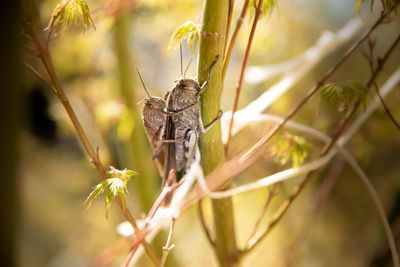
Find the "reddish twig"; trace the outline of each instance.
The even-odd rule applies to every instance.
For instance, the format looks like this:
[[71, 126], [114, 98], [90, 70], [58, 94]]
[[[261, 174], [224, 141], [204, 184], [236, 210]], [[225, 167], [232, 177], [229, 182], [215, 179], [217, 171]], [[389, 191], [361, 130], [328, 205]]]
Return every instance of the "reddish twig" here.
[[[251, 241], [249, 246], [243, 250], [243, 253], [246, 254], [256, 247], [268, 234], [277, 224], [300, 193], [304, 188], [307, 183], [310, 179], [309, 179], [314, 172], [309, 172], [306, 176], [295, 188], [290, 195], [286, 201], [282, 204], [274, 215], [269, 225], [265, 229], [259, 236], [255, 238]], [[331, 140], [327, 146], [321, 151], [320, 157], [324, 156], [333, 148], [337, 141], [344, 131], [347, 124], [355, 113], [359, 106], [361, 105], [362, 101], [358, 100], [353, 106], [351, 110], [346, 114], [344, 119], [341, 122], [336, 132]], [[400, 41], [400, 35], [392, 44], [381, 59], [379, 60], [376, 68], [375, 69], [366, 85], [367, 89], [371, 87], [375, 81], [378, 75], [382, 70], [385, 63], [388, 59]]]
[[235, 95], [234, 102], [232, 110], [232, 115], [229, 126], [228, 133], [228, 140], [226, 144], [226, 151], [229, 152], [229, 147], [231, 138], [235, 112], [237, 111], [243, 80], [245, 71], [250, 53], [250, 51], [252, 44], [255, 32], [261, 12], [261, 8], [263, 3], [263, 0], [259, 0], [257, 6], [255, 6], [255, 14], [252, 25], [249, 37], [246, 48], [241, 67], [238, 82], [237, 82]]
[[[232, 50], [237, 38], [237, 36], [240, 30], [247, 12], [249, 0], [245, 0], [242, 7], [241, 13], [238, 19], [237, 20], [235, 29], [229, 42], [225, 52], [224, 60], [223, 65], [222, 76], [224, 79], [231, 56]], [[228, 37], [228, 36], [229, 35], [225, 36]], [[228, 40], [228, 38], [225, 39]]]
[[253, 227], [253, 229], [247, 240], [246, 244], [248, 244], [254, 237], [257, 233], [257, 231], [259, 228], [266, 212], [272, 201], [272, 200], [277, 194], [276, 190], [277, 186], [275, 185], [273, 185], [269, 190], [268, 195], [266, 199], [265, 203], [256, 221]]
[[[39, 54], [38, 55], [48, 74], [52, 82], [52, 86], [55, 90], [55, 93], [64, 107], [73, 125], [77, 132], [78, 136], [82, 143], [89, 157], [91, 162], [95, 166], [101, 177], [104, 180], [109, 178], [102, 163], [101, 162], [98, 154], [91, 143], [67, 97], [63, 89], [60, 81], [54, 67], [51, 56], [46, 46], [44, 46], [39, 38], [34, 31], [34, 29], [30, 29], [30, 35]], [[134, 218], [128, 209], [122, 205], [121, 199], [117, 197], [116, 201], [121, 211], [125, 217], [131, 224], [135, 231], [138, 232], [139, 228]], [[142, 242], [147, 255], [148, 255], [154, 265], [159, 266], [159, 261], [154, 251], [147, 242]]]

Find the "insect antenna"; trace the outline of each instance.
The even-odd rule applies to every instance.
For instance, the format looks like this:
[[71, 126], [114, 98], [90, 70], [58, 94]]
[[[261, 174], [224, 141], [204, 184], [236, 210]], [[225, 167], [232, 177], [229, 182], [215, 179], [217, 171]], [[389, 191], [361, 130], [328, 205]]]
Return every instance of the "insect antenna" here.
[[143, 87], [145, 91], [149, 98], [151, 98], [151, 97], [148, 91], [147, 90], [147, 89], [142, 78], [138, 69], [136, 68], [137, 73], [141, 81]]
[[184, 78], [183, 67], [183, 62], [182, 49], [182, 45], [180, 42], [180, 63], [181, 77]]
[[186, 73], [188, 70], [190, 66], [193, 61], [194, 57], [194, 55], [191, 55], [189, 62], [185, 69], [183, 76], [184, 78], [186, 74]]

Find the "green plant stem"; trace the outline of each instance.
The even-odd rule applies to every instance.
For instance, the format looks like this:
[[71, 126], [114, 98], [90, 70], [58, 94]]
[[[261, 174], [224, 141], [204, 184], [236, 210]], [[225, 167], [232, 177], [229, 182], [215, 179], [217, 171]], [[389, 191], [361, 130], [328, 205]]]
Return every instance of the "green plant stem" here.
[[[137, 182], [137, 193], [143, 211], [148, 212], [156, 199], [160, 188], [159, 178], [152, 160], [152, 153], [145, 134], [142, 121], [137, 103], [139, 100], [135, 89], [140, 87], [135, 87], [136, 76], [132, 70], [132, 57], [130, 52], [129, 41], [131, 38], [131, 32], [130, 32], [132, 20], [130, 19], [129, 14], [125, 14], [115, 18], [115, 31], [114, 40], [115, 50], [117, 57], [120, 93], [124, 99], [133, 117], [134, 127], [130, 138], [123, 143], [125, 155], [128, 160], [128, 164], [133, 164], [135, 169], [139, 174]], [[167, 235], [164, 231], [154, 239], [153, 244], [157, 252], [161, 254], [163, 246]], [[177, 266], [176, 261], [173, 254], [170, 254], [166, 266]]]
[[130, 20], [129, 15], [123, 15], [115, 18], [115, 24], [114, 45], [117, 58], [120, 93], [133, 117], [133, 123], [134, 127], [130, 138], [123, 143], [124, 151], [128, 159], [128, 164], [133, 164], [135, 171], [139, 172], [138, 183], [138, 193], [142, 208], [147, 212], [151, 207], [157, 196], [158, 187], [157, 184], [157, 174], [151, 163], [152, 155], [143, 127], [139, 111], [136, 103], [139, 101], [135, 93], [135, 86], [134, 73], [132, 70], [132, 57], [130, 53], [129, 43], [130, 35]]
[[[227, 21], [229, 14], [229, 1], [218, 1], [206, 0], [203, 16], [203, 25], [200, 43], [198, 70], [198, 76], [200, 84], [207, 80], [211, 63], [219, 56], [218, 63], [214, 66], [207, 90], [201, 95], [203, 124], [207, 125], [218, 116], [220, 109], [221, 96], [223, 85], [221, 76], [226, 34]], [[213, 200], [212, 204], [215, 238], [215, 250], [220, 266], [239, 266], [239, 256], [236, 240], [232, 198], [218, 200]], [[225, 160], [223, 143], [221, 137], [221, 126], [219, 120], [213, 127], [200, 138], [200, 147], [202, 162], [202, 166], [205, 174], [208, 174]]]
[[[51, 56], [47, 48], [44, 47], [43, 44], [33, 28], [32, 27], [30, 35], [38, 52], [38, 55], [52, 83], [52, 87], [67, 113], [73, 125], [77, 132], [78, 136], [82, 143], [91, 161], [96, 168], [103, 180], [108, 178], [106, 171], [100, 160], [97, 152], [90, 142], [88, 138], [65, 93], [54, 67]], [[122, 207], [121, 201], [118, 197], [116, 201], [123, 214], [133, 227], [136, 233], [139, 229], [135, 219], [127, 208]], [[146, 253], [154, 265], [158, 266], [159, 261], [150, 245], [145, 240], [140, 244], [142, 244]]]

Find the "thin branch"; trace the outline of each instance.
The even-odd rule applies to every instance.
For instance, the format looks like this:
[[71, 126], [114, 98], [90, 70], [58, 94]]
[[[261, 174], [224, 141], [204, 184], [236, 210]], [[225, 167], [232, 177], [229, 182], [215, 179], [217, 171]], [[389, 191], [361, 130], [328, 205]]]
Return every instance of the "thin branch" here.
[[246, 48], [241, 67], [239, 77], [239, 79], [236, 86], [236, 90], [234, 100], [232, 111], [232, 115], [229, 127], [228, 134], [228, 140], [226, 144], [226, 151], [229, 152], [229, 147], [232, 134], [232, 129], [234, 122], [234, 115], [238, 108], [239, 100], [243, 81], [245, 70], [247, 66], [247, 62], [250, 54], [250, 51], [252, 44], [255, 32], [261, 12], [262, 4], [263, 4], [263, 0], [259, 0], [257, 6], [255, 6], [255, 13], [250, 33]]
[[[152, 207], [148, 213], [145, 219], [145, 226], [141, 229], [135, 230], [136, 235], [132, 244], [131, 250], [128, 256], [125, 261], [124, 266], [132, 266], [132, 259], [136, 252], [139, 245], [144, 239], [147, 233], [152, 225], [152, 221], [158, 210], [160, 210], [161, 204], [166, 202], [171, 195], [171, 193], [183, 183], [184, 179], [181, 179], [180, 182], [176, 182], [175, 177], [175, 170], [171, 169], [161, 192], [154, 203]], [[173, 218], [175, 218], [173, 213], [171, 213]], [[163, 256], [164, 258], [164, 253]]]
[[[264, 239], [270, 231], [281, 219], [293, 202], [304, 188], [312, 173], [311, 171], [294, 189], [291, 194], [288, 198], [280, 207], [273, 217], [273, 218], [267, 228], [254, 240], [250, 246], [246, 248], [244, 253], [248, 253]], [[330, 154], [331, 149], [335, 146], [339, 138], [342, 134], [348, 122], [355, 112], [361, 103], [360, 100], [355, 103], [353, 107], [346, 115], [339, 126], [334, 136], [325, 148], [321, 151], [321, 157], [325, 157], [325, 156]], [[371, 87], [378, 75], [381, 71], [385, 63], [388, 59], [394, 50], [395, 46], [400, 42], [400, 35], [392, 44], [386, 52], [381, 60], [378, 61], [378, 64], [374, 72], [371, 76], [367, 84], [367, 88]]]
[[[368, 42], [368, 51], [363, 51], [363, 55], [369, 64], [370, 70], [372, 74], [375, 68], [374, 61], [374, 50], [376, 41], [374, 40], [369, 39]], [[396, 120], [386, 104], [384, 100], [379, 93], [379, 89], [377, 84], [374, 81], [373, 86], [374, 90], [378, 97], [378, 98], [382, 105], [386, 113], [389, 118], [399, 131], [400, 131], [400, 125]]]
[[222, 75], [223, 79], [224, 79], [231, 56], [234, 44], [235, 44], [237, 37], [242, 25], [248, 9], [248, 6], [249, 0], [245, 0], [243, 4], [240, 16], [237, 20], [235, 29], [230, 40], [227, 49], [226, 47], [226, 52], [224, 58], [222, 73]]
[[[189, 207], [198, 200], [204, 197], [208, 192], [205, 193], [201, 191], [202, 187], [198, 186], [194, 191], [191, 191], [187, 196], [186, 193], [192, 184], [195, 177], [202, 177], [205, 184], [204, 174], [199, 162], [195, 161], [188, 172], [183, 179], [190, 183], [184, 183], [177, 191], [174, 195], [174, 197], [168, 212], [164, 212], [158, 216], [156, 215], [151, 224], [156, 226], [153, 230], [152, 228], [150, 238], [154, 236], [167, 221], [169, 214], [178, 214]], [[358, 130], [361, 126], [379, 106], [377, 100], [371, 102], [366, 109], [351, 125], [347, 130], [344, 136], [339, 139], [336, 146], [344, 146], [349, 140]], [[324, 142], [329, 142], [331, 139], [324, 134], [312, 128], [289, 120], [284, 126], [311, 136]], [[398, 68], [385, 83], [380, 91], [381, 96], [384, 97], [394, 90], [400, 81], [400, 68]], [[284, 119], [278, 116], [266, 114], [256, 114], [256, 116], [247, 118], [248, 120], [243, 123], [262, 122], [270, 122], [278, 124], [282, 123]], [[149, 225], [147, 223], [136, 236], [136, 243], [139, 244], [144, 237], [150, 233]], [[241, 187], [221, 192], [209, 191], [211, 194], [232, 193], [232, 195], [259, 188], [266, 185], [265, 183], [253, 188], [247, 188], [239, 192], [229, 192], [231, 191], [242, 188]], [[334, 155], [337, 151], [330, 152]], [[218, 188], [215, 187], [210, 187], [214, 190]], [[266, 181], [270, 179], [270, 177], [266, 177]], [[197, 183], [201, 184], [200, 178]], [[291, 172], [287, 172], [289, 177]]]
[[160, 267], [162, 267], [165, 265], [167, 258], [167, 257], [170, 252], [175, 246], [175, 245], [170, 243], [172, 243], [172, 236], [175, 220], [176, 222], [176, 218], [172, 217], [171, 221], [168, 235], [166, 243], [164, 247], [163, 248], [163, 252], [161, 260]]
[[[357, 18], [350, 21], [338, 31], [335, 34], [326, 32], [320, 37], [314, 46], [308, 49], [300, 55], [290, 60], [284, 62], [278, 65], [263, 67], [248, 67], [245, 77], [254, 69], [254, 71], [266, 71], [268, 69], [277, 74], [277, 69], [285, 69], [285, 75], [279, 82], [272, 86], [256, 99], [235, 113], [235, 124], [232, 130], [232, 134], [235, 135], [245, 125], [240, 122], [250, 116], [261, 113], [266, 109], [291, 88], [328, 55], [337, 50], [356, 35], [363, 29], [366, 22], [358, 18]], [[226, 144], [228, 137], [228, 131], [226, 130], [229, 126], [231, 112], [225, 112], [221, 118], [223, 130], [223, 140]]]
[[25, 66], [28, 70], [38, 78], [47, 86], [51, 89], [52, 89], [53, 93], [57, 96], [58, 95], [57, 91], [54, 87], [54, 86], [49, 83], [38, 71], [33, 68], [33, 66], [28, 63], [27, 63], [24, 61], [22, 61]]
[[368, 31], [362, 36], [358, 42], [354, 44], [338, 62], [311, 88], [306, 95], [286, 116], [284, 122], [276, 127], [265, 135], [254, 145], [242, 156], [240, 158], [240, 162], [248, 161], [252, 161], [251, 158], [256, 158], [257, 154], [261, 153], [264, 151], [263, 147], [272, 137], [275, 133], [279, 131], [287, 120], [291, 119], [311, 98], [319, 89], [342, 65], [353, 53], [363, 42], [367, 38], [368, 38], [373, 31], [383, 22], [386, 17], [386, 13], [382, 13], [378, 19]]
[[302, 100], [289, 112], [281, 123], [270, 130], [255, 144], [247, 151], [235, 157], [221, 165], [208, 175], [208, 181], [213, 184], [212, 188], [216, 188], [226, 182], [226, 180], [238, 174], [247, 168], [258, 159], [259, 156], [263, 153], [265, 144], [285, 125], [287, 121], [291, 119], [318, 90], [323, 83], [345, 62], [360, 45], [382, 22], [385, 19], [386, 15], [382, 14], [368, 31], [362, 36], [358, 42], [354, 44], [338, 62], [324, 75], [322, 79], [313, 86]]
[[257, 231], [259, 228], [261, 224], [265, 214], [272, 201], [272, 200], [277, 194], [276, 190], [277, 188], [276, 184], [274, 184], [270, 189], [269, 187], [268, 195], [266, 199], [265, 203], [255, 223], [253, 227], [253, 229], [246, 242], [246, 244], [249, 244], [250, 240], [252, 240], [257, 233]]
[[200, 199], [198, 203], [198, 216], [200, 220], [201, 225], [207, 239], [211, 246], [215, 248], [215, 243], [214, 239], [213, 239], [209, 228], [207, 225], [203, 211], [202, 205], [202, 201], [204, 200]]
[[[60, 81], [56, 72], [50, 55], [47, 49], [42, 44], [37, 35], [32, 30], [31, 35], [33, 41], [39, 53], [39, 57], [47, 72], [53, 84], [53, 86], [56, 91], [56, 95], [59, 99], [67, 113], [73, 125], [77, 132], [78, 136], [82, 143], [86, 151], [90, 158], [90, 160], [96, 168], [100, 175], [103, 180], [107, 179], [108, 177], [104, 167], [101, 162], [98, 155], [95, 150], [86, 134], [63, 89]], [[140, 230], [134, 218], [128, 209], [123, 207], [122, 203], [120, 198], [117, 198], [116, 201], [121, 211], [124, 215], [127, 220], [131, 223], [136, 232]], [[142, 244], [147, 254], [151, 260], [154, 265], [159, 265], [159, 261], [154, 251], [147, 242], [143, 241]]]
[[49, 45], [56, 21], [59, 16], [70, 2], [72, 1], [70, 0], [64, 0], [62, 4], [59, 8], [59, 12], [52, 14], [49, 25], [47, 28], [48, 29], [48, 33], [44, 47], [47, 52]]
[[[338, 179], [338, 176], [342, 173], [345, 161], [341, 158], [338, 158], [331, 166], [325, 178], [322, 183], [319, 187], [318, 191], [312, 201], [312, 208], [306, 213], [304, 213], [303, 220], [299, 229], [298, 234], [294, 240], [289, 250], [290, 252], [286, 259], [285, 267], [289, 267], [293, 262], [299, 250], [301, 245], [305, 243], [306, 239], [310, 233], [312, 228], [311, 225], [315, 220], [316, 215], [319, 214], [331, 193]], [[324, 173], [321, 175], [325, 175]]]
[[[227, 44], [231, 26], [233, 14], [234, 6], [235, 1], [233, 0], [229, 0], [228, 16], [227, 23], [225, 39], [224, 50], [224, 56], [226, 55]], [[224, 59], [224, 63], [225, 61], [225, 56]], [[221, 76], [224, 77], [224, 76], [225, 75]]]
[[374, 83], [374, 88], [377, 95], [386, 113], [389, 118], [399, 131], [400, 131], [400, 125], [394, 117], [393, 115], [387, 106], [384, 100], [380, 94], [377, 86]]

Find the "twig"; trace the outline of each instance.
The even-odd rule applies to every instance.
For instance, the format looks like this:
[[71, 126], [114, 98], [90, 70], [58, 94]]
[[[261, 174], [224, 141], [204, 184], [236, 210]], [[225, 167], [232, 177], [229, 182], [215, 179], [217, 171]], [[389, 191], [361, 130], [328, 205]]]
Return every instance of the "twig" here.
[[[375, 41], [370, 40], [369, 38], [368, 45], [368, 52], [364, 51], [363, 50], [363, 54], [367, 61], [368, 61], [371, 73], [373, 73], [374, 69], [375, 69], [374, 60], [374, 55]], [[378, 98], [382, 105], [387, 115], [392, 122], [396, 127], [399, 131], [400, 129], [400, 125], [396, 120], [386, 104], [384, 100], [381, 96], [377, 85], [374, 81], [373, 85], [376, 95], [377, 93]]]
[[[261, 235], [251, 242], [251, 245], [246, 248], [244, 253], [248, 253], [263, 240], [274, 226], [279, 222], [290, 206], [304, 188], [309, 178], [313, 172], [310, 172], [294, 189], [291, 194], [288, 198], [280, 207], [273, 217], [273, 218], [268, 226]], [[350, 119], [355, 113], [361, 102], [360, 100], [355, 103], [353, 107], [347, 114], [339, 126], [334, 136], [326, 147], [321, 151], [321, 157], [326, 156], [335, 145], [339, 138], [342, 134], [347, 124]], [[371, 76], [367, 84], [367, 88], [371, 87], [375, 80], [377, 76], [383, 68], [384, 64], [390, 56], [398, 42], [400, 42], [400, 35], [389, 48], [384, 55], [382, 59], [378, 61], [378, 64], [374, 72]]]
[[72, 1], [70, 0], [64, 0], [62, 4], [59, 8], [59, 12], [56, 13], [52, 15], [48, 28], [48, 33], [44, 47], [47, 52], [49, 45], [54, 28], [55, 23], [58, 17], [63, 11], [67, 5]]
[[[354, 44], [338, 62], [311, 88], [303, 99], [286, 115], [285, 119], [287, 120], [291, 119], [318, 90], [337, 70], [352, 54], [361, 44], [365, 39], [369, 37], [372, 32], [383, 22], [387, 15], [386, 13], [382, 13], [378, 19], [368, 31], [362, 36], [358, 42]], [[240, 158], [240, 162], [248, 161], [252, 157], [259, 153], [263, 152], [263, 147], [272, 137], [276, 132], [282, 128], [282, 127], [286, 122], [285, 120], [284, 122], [273, 129], [266, 134], [242, 156]]]
[[377, 86], [374, 83], [374, 88], [377, 95], [386, 113], [389, 118], [399, 131], [400, 131], [400, 125], [394, 117], [393, 115], [387, 106], [384, 100], [380, 94]]
[[236, 90], [234, 100], [232, 111], [232, 115], [228, 131], [228, 140], [226, 144], [226, 151], [228, 155], [229, 153], [229, 147], [232, 134], [232, 129], [234, 122], [234, 115], [238, 108], [239, 100], [243, 81], [245, 70], [247, 66], [247, 62], [250, 54], [250, 51], [255, 32], [259, 18], [261, 14], [261, 9], [263, 2], [263, 0], [259, 0], [257, 6], [255, 6], [255, 14], [252, 25], [249, 37], [246, 48], [241, 67], [239, 77], [239, 79], [236, 86]]
[[164, 186], [161, 192], [154, 203], [147, 216], [146, 217], [146, 222], [149, 223], [153, 218], [157, 211], [161, 205], [170, 195], [175, 189], [181, 185], [184, 180], [182, 178], [179, 182], [176, 182], [174, 169], [171, 169], [167, 178], [164, 184]]
[[46, 85], [51, 89], [52, 89], [53, 93], [57, 96], [58, 95], [57, 91], [54, 87], [54, 86], [49, 83], [38, 71], [34, 69], [32, 65], [29, 64], [24, 61], [22, 61], [26, 68], [38, 78]]
[[338, 62], [325, 74], [321, 80], [316, 83], [296, 106], [287, 114], [282, 122], [269, 131], [255, 144], [247, 151], [233, 158], [217, 168], [210, 174], [208, 176], [208, 180], [213, 184], [212, 188], [216, 188], [225, 183], [227, 179], [233, 177], [247, 168], [258, 159], [258, 157], [264, 152], [264, 146], [273, 136], [276, 133], [289, 121], [318, 90], [320, 87], [350, 56], [360, 45], [382, 22], [385, 19], [386, 15], [382, 14], [366, 33], [362, 36], [358, 42], [354, 44]]
[[224, 58], [222, 73], [222, 78], [224, 79], [231, 56], [234, 44], [235, 44], [237, 36], [240, 30], [247, 12], [249, 0], [245, 0], [243, 4], [240, 16], [237, 20], [235, 29], [230, 40], [227, 49], [226, 47], [226, 52]]
[[[66, 95], [65, 94], [60, 81], [57, 75], [50, 55], [47, 49], [42, 44], [38, 37], [32, 28], [31, 33], [31, 37], [39, 53], [39, 57], [47, 72], [53, 84], [53, 86], [56, 91], [56, 95], [59, 99], [67, 113], [73, 125], [77, 132], [78, 136], [82, 143], [86, 151], [90, 158], [90, 160], [96, 168], [100, 175], [103, 180], [107, 179], [108, 176], [103, 165], [102, 164], [96, 151], [90, 142], [83, 128]], [[126, 218], [132, 225], [135, 231], [139, 231], [136, 221], [128, 209], [123, 207], [120, 197], [116, 199], [116, 200], [120, 209]], [[142, 242], [144, 249], [154, 265], [159, 265], [159, 261], [154, 251], [147, 242]]]
[[270, 188], [269, 189], [268, 195], [267, 197], [264, 205], [253, 227], [253, 229], [246, 242], [247, 245], [252, 239], [253, 239], [257, 232], [257, 231], [259, 228], [266, 212], [271, 203], [273, 198], [277, 195], [276, 188], [277, 190], [276, 184], [275, 184]]
[[[227, 44], [231, 26], [233, 14], [234, 6], [234, 0], [229, 0], [228, 14], [227, 23], [225, 39], [224, 50], [224, 57], [226, 54]], [[223, 60], [225, 61], [225, 56]], [[222, 77], [224, 77], [223, 75]]]
[[215, 243], [214, 239], [213, 239], [209, 228], [207, 225], [203, 211], [202, 204], [203, 200], [201, 198], [198, 203], [198, 216], [200, 220], [201, 225], [207, 239], [211, 246], [215, 248]]
[[333, 188], [337, 181], [338, 176], [340, 175], [343, 169], [345, 163], [342, 158], [338, 158], [331, 166], [328, 172], [327, 176], [319, 187], [319, 189], [316, 195], [312, 201], [312, 207], [305, 215], [300, 227], [299, 233], [292, 243], [292, 244], [289, 250], [290, 252], [287, 257], [284, 267], [290, 267], [298, 252], [301, 245], [304, 244], [312, 228], [311, 225], [313, 223], [316, 216], [321, 210], [331, 193]]
[[180, 182], [176, 182], [175, 177], [175, 173], [174, 169], [171, 169], [167, 178], [164, 184], [164, 186], [161, 192], [157, 198], [145, 219], [145, 224], [142, 230], [135, 230], [136, 236], [133, 242], [131, 250], [125, 262], [124, 266], [130, 266], [133, 257], [141, 241], [144, 240], [146, 234], [150, 227], [152, 221], [155, 215], [159, 209], [162, 203], [164, 203], [170, 196], [173, 191], [183, 183], [184, 179], [181, 179]]
[[[371, 103], [366, 109], [348, 128], [344, 136], [337, 142], [336, 146], [343, 147], [358, 130], [361, 126], [371, 115], [378, 107], [379, 105], [377, 101], [372, 101]], [[190, 192], [186, 197], [185, 201], [173, 204], [169, 209], [171, 213], [179, 213], [188, 208], [199, 199], [203, 198], [205, 195], [198, 186], [195, 190]], [[309, 135], [319, 140], [327, 143], [331, 140], [328, 136], [312, 128], [289, 120], [284, 126], [289, 128]], [[384, 98], [395, 89], [400, 80], [400, 68], [398, 68], [390, 77], [381, 88], [380, 93]], [[279, 124], [285, 119], [283, 118], [267, 114], [258, 114], [257, 118], [249, 117], [247, 122], [270, 122]], [[196, 162], [191, 167], [191, 169], [184, 178], [190, 180], [195, 176], [198, 177], [202, 175], [204, 177], [201, 166]], [[166, 224], [167, 217], [163, 215], [162, 216], [154, 218], [152, 224], [158, 226], [151, 230], [151, 233], [152, 238], [159, 231], [161, 226]], [[143, 237], [144, 236], [150, 234], [150, 229], [146, 226], [144, 226], [139, 234]], [[336, 154], [335, 150], [331, 151], [332, 155]], [[341, 149], [342, 153], [347, 151], [345, 149]], [[241, 192], [246, 192], [253, 189], [244, 190]], [[213, 191], [218, 188], [212, 187]], [[380, 216], [381, 220], [386, 219]], [[265, 185], [256, 187], [260, 188]]]
[[172, 235], [175, 221], [176, 221], [176, 218], [172, 217], [169, 230], [168, 237], [165, 245], [163, 248], [163, 252], [161, 260], [160, 267], [162, 267], [165, 265], [167, 258], [167, 257], [170, 252], [175, 246], [174, 244], [171, 244], [172, 239]]

